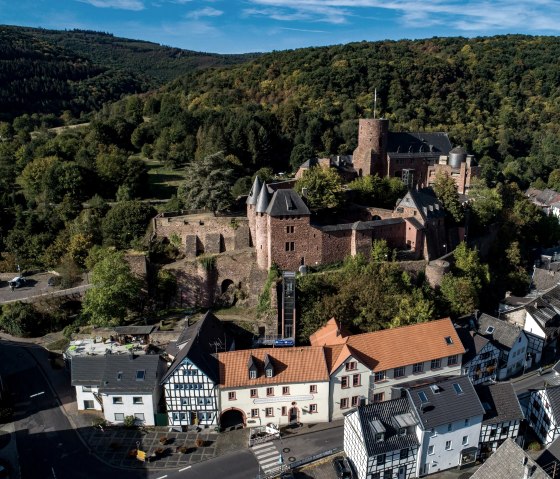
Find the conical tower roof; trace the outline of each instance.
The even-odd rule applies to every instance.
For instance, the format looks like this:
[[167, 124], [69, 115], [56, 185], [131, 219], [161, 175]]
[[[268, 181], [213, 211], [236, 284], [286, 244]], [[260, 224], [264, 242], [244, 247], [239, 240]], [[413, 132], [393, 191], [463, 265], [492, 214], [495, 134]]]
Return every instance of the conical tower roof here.
[[257, 202], [260, 193], [262, 188], [263, 183], [260, 178], [259, 176], [256, 176], [248, 197], [246, 203], [248, 205], [255, 205]]
[[269, 204], [269, 200], [268, 189], [266, 185], [266, 183], [263, 183], [256, 205], [256, 210], [254, 210], [258, 213], [265, 213], [267, 209]]

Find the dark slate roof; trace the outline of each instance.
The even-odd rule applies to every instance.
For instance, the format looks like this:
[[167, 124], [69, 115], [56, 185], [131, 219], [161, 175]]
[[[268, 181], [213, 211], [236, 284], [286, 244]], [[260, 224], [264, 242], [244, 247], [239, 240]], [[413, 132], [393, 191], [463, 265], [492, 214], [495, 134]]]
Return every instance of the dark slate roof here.
[[560, 473], [560, 436], [557, 436], [548, 446], [541, 454], [536, 460], [537, 464], [545, 470], [551, 472], [555, 470]]
[[[422, 423], [424, 429], [428, 429], [452, 422], [461, 420], [479, 415], [483, 417], [484, 409], [481, 404], [469, 378], [466, 376], [448, 378], [442, 381], [419, 387], [407, 389], [407, 393], [412, 401], [418, 416]], [[423, 392], [426, 396], [429, 402], [423, 404], [418, 393]], [[460, 385], [461, 393], [455, 392], [454, 384]], [[438, 393], [434, 392], [430, 386], [437, 385]]]
[[404, 198], [397, 202], [396, 207], [408, 207], [418, 209], [424, 220], [425, 219], [444, 216], [445, 212], [443, 207], [435, 195], [431, 188], [425, 188], [421, 190], [410, 189]]
[[259, 176], [256, 176], [249, 194], [247, 199], [246, 204], [251, 205], [256, 205], [258, 197], [260, 193], [263, 183], [260, 178]]
[[298, 193], [291, 189], [280, 189], [275, 192], [266, 211], [267, 215], [274, 217], [283, 216], [306, 215], [310, 215], [310, 211]]
[[523, 478], [527, 467], [533, 474], [527, 476], [531, 479], [550, 479], [550, 477], [528, 454], [511, 439], [507, 438], [504, 442], [484, 463], [471, 477], [471, 479], [519, 479]]
[[357, 221], [353, 223], [349, 223], [339, 224], [320, 226], [319, 229], [324, 232], [336, 231], [357, 230], [363, 231], [366, 230], [372, 230], [378, 227], [395, 224], [398, 224], [404, 222], [404, 218], [386, 218], [388, 219], [369, 221]]
[[[159, 384], [159, 379], [158, 374], [161, 361], [159, 355], [118, 355], [120, 356], [107, 355], [103, 380], [101, 385], [99, 391], [103, 393], [152, 393]], [[144, 379], [138, 379], [138, 372], [143, 372]]]
[[152, 333], [156, 328], [156, 326], [120, 326], [114, 328], [115, 332], [120, 335], [148, 335]]
[[[159, 381], [158, 374], [160, 366], [160, 355], [114, 355], [108, 354], [103, 356], [78, 356], [73, 358], [71, 364], [71, 385], [76, 386], [83, 385], [99, 387], [99, 391], [105, 393], [152, 393], [157, 386]], [[144, 371], [144, 380], [137, 380], [137, 371]]]
[[550, 297], [546, 297], [543, 295], [530, 304], [525, 307], [526, 311], [538, 322], [548, 336], [549, 336], [556, 332], [560, 325], [560, 315], [558, 315], [555, 309], [551, 304], [552, 301], [556, 302], [556, 300]]
[[[478, 333], [492, 339], [492, 341], [510, 350], [516, 342], [522, 330], [519, 326], [483, 313], [480, 315], [476, 321]], [[489, 327], [493, 328], [493, 332], [489, 333], [487, 332]]]
[[318, 158], [307, 159], [304, 163], [303, 162], [300, 166], [300, 168], [308, 169], [318, 165], [319, 163]]
[[266, 182], [261, 189], [256, 203], [256, 207], [255, 211], [258, 213], [265, 213], [268, 207], [269, 203], [269, 194], [267, 184], [266, 186]]
[[[357, 408], [357, 412], [364, 438], [364, 443], [369, 456], [372, 456], [406, 448], [418, 447], [418, 441], [414, 432], [399, 437], [397, 425], [394, 420], [395, 416], [406, 414], [411, 414], [411, 419], [416, 420], [410, 409], [410, 404], [406, 398], [398, 398]], [[384, 440], [379, 442], [374, 441], [376, 432], [372, 423], [375, 421], [381, 424], [385, 430], [384, 435]]]
[[560, 374], [560, 360], [553, 365], [552, 369], [555, 373]]
[[546, 388], [546, 393], [548, 397], [550, 407], [556, 421], [560, 418], [560, 386], [555, 386]]
[[474, 387], [485, 410], [483, 418], [483, 424], [495, 424], [511, 420], [522, 420], [524, 417], [513, 386], [510, 382], [504, 382], [487, 385], [478, 385]]
[[456, 327], [457, 333], [466, 351], [462, 359], [464, 365], [468, 363], [479, 354], [483, 347], [488, 344], [489, 340], [473, 331], [469, 330], [465, 325], [464, 327]]
[[402, 132], [389, 132], [388, 137], [388, 142], [387, 153], [423, 153], [432, 152], [441, 155], [447, 155], [452, 147], [447, 134], [442, 132], [431, 133], [425, 132], [412, 132], [408, 133]]
[[229, 349], [230, 342], [219, 319], [209, 311], [198, 321], [192, 325], [185, 325], [186, 329], [181, 335], [183, 347], [178, 343], [180, 349], [171, 366], [162, 379], [162, 385], [172, 375], [177, 367], [186, 359], [192, 362], [212, 380], [217, 383], [219, 376], [219, 367], [217, 359], [214, 355], [215, 353]]
[[74, 356], [71, 361], [71, 382], [72, 386], [96, 386], [101, 384], [105, 367], [105, 356]]
[[541, 291], [550, 289], [560, 283], [560, 263], [556, 262], [547, 264], [545, 268], [535, 268], [532, 280], [533, 285], [536, 289]]

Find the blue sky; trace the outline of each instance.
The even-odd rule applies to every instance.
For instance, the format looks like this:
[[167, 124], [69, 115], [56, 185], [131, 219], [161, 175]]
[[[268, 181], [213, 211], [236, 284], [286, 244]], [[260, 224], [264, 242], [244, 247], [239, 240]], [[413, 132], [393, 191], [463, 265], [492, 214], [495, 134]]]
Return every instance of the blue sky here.
[[167, 45], [199, 51], [223, 53], [236, 53], [278, 50], [345, 43], [353, 41], [413, 38], [425, 38], [435, 36], [481, 36], [511, 33], [557, 35], [560, 31], [560, 0], [393, 0], [0, 0], [0, 24], [22, 25], [58, 29], [88, 29], [113, 33], [117, 36], [147, 40]]

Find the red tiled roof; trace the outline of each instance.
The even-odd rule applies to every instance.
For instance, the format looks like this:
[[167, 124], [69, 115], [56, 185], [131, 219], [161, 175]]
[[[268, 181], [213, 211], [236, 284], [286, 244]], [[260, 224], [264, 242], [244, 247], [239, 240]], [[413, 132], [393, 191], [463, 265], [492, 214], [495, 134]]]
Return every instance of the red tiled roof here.
[[329, 345], [344, 344], [350, 334], [335, 318], [331, 318], [326, 324], [311, 335], [309, 339], [312, 346], [320, 346]]
[[[323, 348], [310, 346], [311, 347], [278, 348], [267, 348], [226, 352], [218, 354], [220, 384], [223, 387], [243, 387], [253, 385], [260, 385], [286, 383], [297, 383], [329, 380], [329, 373]], [[266, 354], [271, 359], [274, 369], [274, 376], [269, 378], [265, 376], [264, 367], [264, 359]], [[256, 379], [249, 379], [248, 364], [251, 355], [258, 371]]]

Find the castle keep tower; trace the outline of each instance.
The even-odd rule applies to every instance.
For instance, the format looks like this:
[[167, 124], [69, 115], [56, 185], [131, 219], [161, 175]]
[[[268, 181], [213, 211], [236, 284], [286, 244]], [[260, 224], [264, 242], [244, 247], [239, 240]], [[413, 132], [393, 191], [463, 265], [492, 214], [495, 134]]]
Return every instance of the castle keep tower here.
[[365, 176], [377, 174], [382, 177], [387, 175], [387, 148], [388, 138], [389, 120], [383, 119], [359, 119], [358, 147], [353, 151], [353, 165], [355, 170], [359, 176]]
[[269, 204], [268, 188], [265, 182], [261, 188], [255, 208], [255, 245], [257, 257], [257, 264], [260, 269], [265, 270], [269, 269], [268, 260], [269, 256], [268, 233], [268, 216], [266, 212]]
[[256, 213], [255, 211], [258, 198], [262, 188], [262, 182], [258, 176], [256, 176], [248, 197], [246, 202], [247, 208], [247, 216], [248, 218], [252, 245], [256, 244]]

